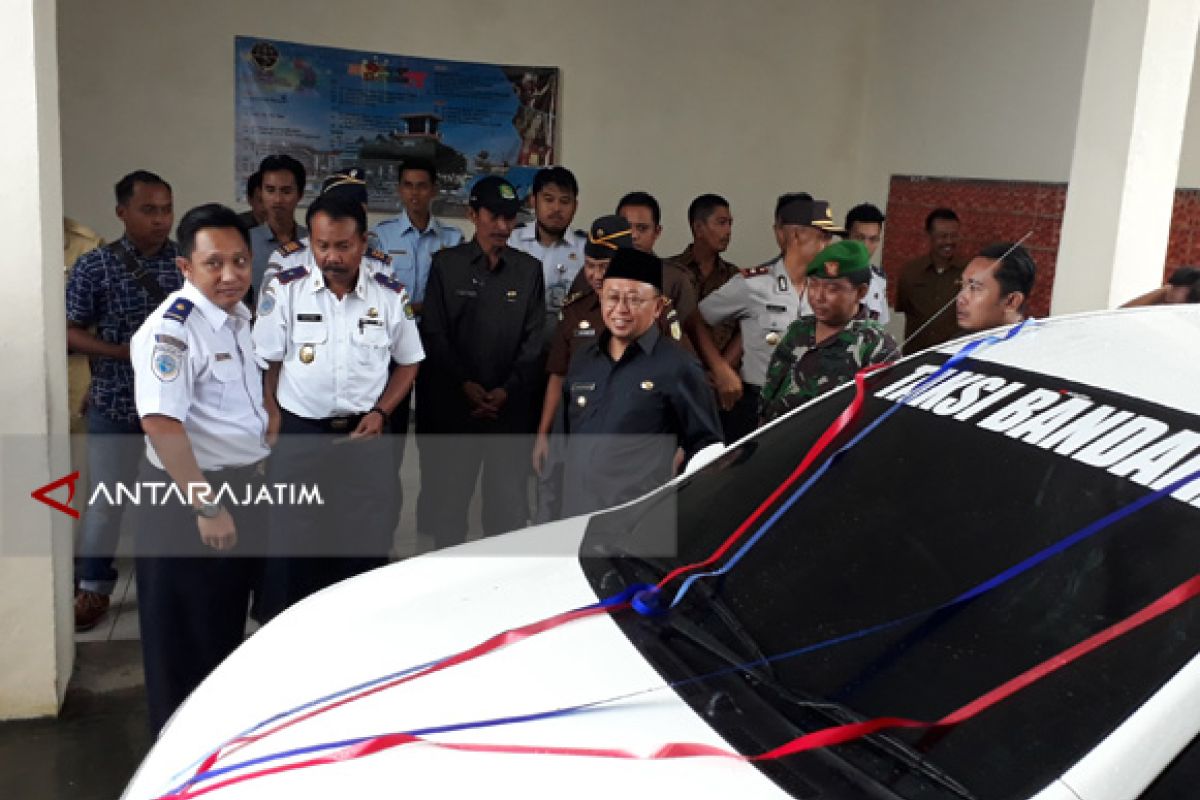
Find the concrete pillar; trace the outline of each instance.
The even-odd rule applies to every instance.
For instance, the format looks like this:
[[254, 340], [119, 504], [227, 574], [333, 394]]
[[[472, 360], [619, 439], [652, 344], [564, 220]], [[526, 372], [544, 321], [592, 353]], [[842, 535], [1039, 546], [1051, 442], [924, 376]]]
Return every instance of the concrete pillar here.
[[1200, 0], [1094, 0], [1075, 145], [1057, 263], [1052, 308], [1054, 314], [1114, 307], [1160, 284], [1164, 266], [1200, 16]]
[[31, 491], [69, 472], [62, 254], [62, 203], [55, 0], [6, 0], [0, 6], [0, 106], [5, 112], [4, 146], [0, 148], [0, 232], [5, 252], [0, 264], [4, 303], [0, 321], [0, 642], [0, 719], [56, 715], [70, 675], [73, 659], [71, 518], [30, 498]]

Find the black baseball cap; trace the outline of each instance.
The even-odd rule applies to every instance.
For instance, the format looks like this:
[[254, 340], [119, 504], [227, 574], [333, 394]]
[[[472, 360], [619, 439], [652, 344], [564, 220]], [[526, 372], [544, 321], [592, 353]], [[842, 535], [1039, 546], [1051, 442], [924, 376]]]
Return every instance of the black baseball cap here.
[[485, 208], [495, 214], [505, 217], [515, 217], [520, 209], [520, 201], [513, 185], [503, 178], [493, 175], [488, 175], [478, 180], [471, 189], [468, 204], [473, 209]]

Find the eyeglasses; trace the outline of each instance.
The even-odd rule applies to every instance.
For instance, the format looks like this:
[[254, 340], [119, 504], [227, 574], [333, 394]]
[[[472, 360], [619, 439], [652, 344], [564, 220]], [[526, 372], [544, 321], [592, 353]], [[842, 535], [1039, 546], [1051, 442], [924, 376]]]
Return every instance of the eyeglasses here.
[[647, 304], [653, 301], [653, 297], [648, 298], [632, 293], [621, 294], [616, 292], [606, 292], [601, 297], [602, 304], [608, 308], [615, 308], [622, 304], [626, 305], [629, 309], [635, 311], [639, 310]]

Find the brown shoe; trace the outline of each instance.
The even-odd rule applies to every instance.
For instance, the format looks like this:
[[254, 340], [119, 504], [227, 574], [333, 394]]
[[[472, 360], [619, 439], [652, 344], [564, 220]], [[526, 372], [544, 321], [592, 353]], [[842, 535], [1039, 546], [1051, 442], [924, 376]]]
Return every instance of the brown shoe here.
[[96, 626], [105, 615], [110, 605], [110, 600], [109, 596], [86, 590], [77, 590], [74, 601], [75, 631], [82, 632], [90, 630]]

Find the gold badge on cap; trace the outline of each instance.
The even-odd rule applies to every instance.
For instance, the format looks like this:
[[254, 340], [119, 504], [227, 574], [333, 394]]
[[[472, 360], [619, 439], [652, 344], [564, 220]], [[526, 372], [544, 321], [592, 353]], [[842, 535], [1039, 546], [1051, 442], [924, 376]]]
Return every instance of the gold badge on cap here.
[[838, 261], [829, 261], [824, 264], [824, 268], [827, 276], [835, 278], [839, 277], [840, 265]]
[[302, 363], [307, 364], [312, 363], [315, 357], [315, 349], [313, 345], [309, 344], [305, 344], [300, 348], [299, 355], [299, 359]]
[[773, 346], [777, 345], [780, 340], [780, 335], [774, 331], [766, 333], [765, 340], [767, 344]]
[[647, 380], [640, 383], [641, 389], [648, 391], [653, 389], [654, 385], [653, 381]]

